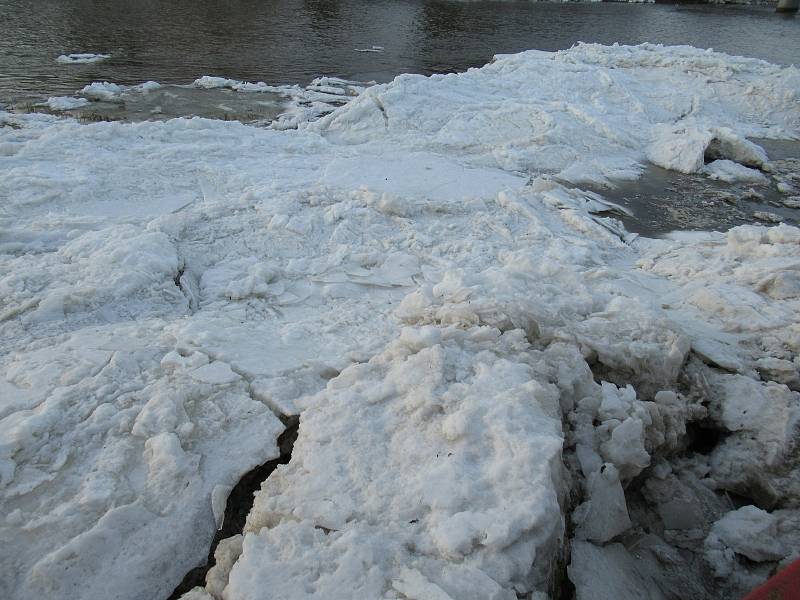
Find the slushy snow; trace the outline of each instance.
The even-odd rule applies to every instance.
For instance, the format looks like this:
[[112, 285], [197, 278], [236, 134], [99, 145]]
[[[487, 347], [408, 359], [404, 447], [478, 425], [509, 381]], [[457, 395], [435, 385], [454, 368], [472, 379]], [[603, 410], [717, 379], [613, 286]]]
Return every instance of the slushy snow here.
[[[249, 470], [279, 455], [276, 441], [288, 416], [300, 415], [299, 435], [290, 462], [262, 483], [243, 533], [221, 542], [205, 585], [185, 595], [186, 600], [293, 598], [502, 599], [555, 597], [566, 560], [579, 598], [666, 597], [678, 589], [684, 598], [739, 596], [795, 556], [800, 490], [796, 447], [800, 422], [800, 230], [784, 225], [638, 239], [607, 215], [613, 206], [579, 186], [636, 178], [647, 160], [675, 170], [741, 177], [768, 165], [768, 156], [747, 137], [796, 137], [800, 134], [799, 71], [687, 47], [580, 45], [569, 50], [500, 56], [484, 68], [427, 78], [411, 75], [364, 89], [351, 82], [322, 79], [296, 93], [307, 102], [270, 129], [196, 118], [160, 122], [83, 124], [50, 115], [0, 113], [0, 365], [0, 595], [5, 598], [167, 598], [188, 570], [204, 562], [229, 489]], [[124, 87], [98, 82], [82, 90], [85, 97], [115, 101]], [[688, 447], [700, 427], [723, 433], [705, 454]], [[201, 78], [194, 85], [256, 92], [232, 80]], [[332, 113], [329, 95], [344, 98]], [[748, 501], [732, 507], [728, 493]]]

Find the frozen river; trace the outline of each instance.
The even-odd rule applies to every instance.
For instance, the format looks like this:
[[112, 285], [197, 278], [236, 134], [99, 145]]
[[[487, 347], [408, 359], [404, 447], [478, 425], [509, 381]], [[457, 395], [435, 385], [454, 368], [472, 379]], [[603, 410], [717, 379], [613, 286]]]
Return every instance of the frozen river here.
[[[421, 0], [352, 0], [347, 2], [311, 0], [267, 0], [259, 2], [200, 0], [193, 2], [150, 1], [133, 3], [122, 0], [0, 0], [0, 102], [16, 103], [60, 95], [70, 95], [92, 81], [110, 81], [121, 84], [135, 84], [148, 80], [184, 85], [205, 74], [277, 84], [307, 83], [321, 74], [382, 83], [401, 73], [432, 73], [457, 71], [486, 64], [494, 55], [531, 49], [554, 50], [569, 48], [578, 41], [633, 44], [647, 42], [690, 45], [769, 60], [779, 64], [800, 64], [800, 19], [782, 18], [766, 7], [730, 8], [695, 5], [560, 4], [520, 2], [441, 2]], [[77, 52], [109, 53], [113, 58], [94, 64], [65, 65], [55, 62], [58, 55]], [[356, 52], [375, 46], [383, 46], [383, 52]], [[187, 114], [192, 114], [192, 101], [185, 104]]]
[[[766, 9], [697, 7], [390, 2], [306, 3], [231, 0], [224, 9], [206, 2], [25, 2], [0, 1], [0, 103], [0, 186], [0, 599], [143, 600], [374, 600], [606, 600], [739, 598], [800, 557], [800, 214], [800, 72], [793, 66], [798, 24]], [[669, 43], [693, 43], [762, 60]]]

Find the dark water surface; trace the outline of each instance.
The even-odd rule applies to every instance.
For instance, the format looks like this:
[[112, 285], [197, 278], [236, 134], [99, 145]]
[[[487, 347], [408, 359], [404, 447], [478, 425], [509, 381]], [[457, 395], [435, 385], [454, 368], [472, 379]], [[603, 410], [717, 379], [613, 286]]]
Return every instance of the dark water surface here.
[[[386, 81], [403, 72], [427, 74], [454, 71], [485, 64], [495, 54], [532, 49], [554, 50], [567, 48], [578, 41], [597, 42], [689, 44], [770, 60], [775, 63], [800, 65], [800, 18], [784, 18], [768, 7], [729, 8], [705, 5], [554, 4], [556, 3], [407, 0], [0, 0], [0, 102], [11, 103], [71, 94], [94, 80], [133, 85], [147, 80], [183, 84], [203, 75], [217, 75], [241, 80], [304, 84], [321, 74], [365, 81]], [[76, 52], [111, 53], [113, 58], [100, 63], [80, 65], [56, 64], [57, 55]], [[384, 52], [356, 52], [355, 48], [369, 48], [383, 45]]]

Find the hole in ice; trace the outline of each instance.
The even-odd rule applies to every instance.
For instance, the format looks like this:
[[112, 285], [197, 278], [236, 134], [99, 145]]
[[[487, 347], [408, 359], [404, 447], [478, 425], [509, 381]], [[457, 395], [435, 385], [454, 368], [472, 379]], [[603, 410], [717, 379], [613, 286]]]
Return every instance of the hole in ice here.
[[724, 439], [725, 435], [721, 430], [700, 424], [696, 423], [688, 423], [686, 429], [687, 451], [691, 453], [706, 455], [710, 454], [717, 445]]

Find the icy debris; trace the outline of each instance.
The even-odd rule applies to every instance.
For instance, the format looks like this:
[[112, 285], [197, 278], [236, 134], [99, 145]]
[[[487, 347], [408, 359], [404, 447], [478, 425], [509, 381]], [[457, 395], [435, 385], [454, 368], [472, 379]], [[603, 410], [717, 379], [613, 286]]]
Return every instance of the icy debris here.
[[73, 54], [61, 55], [56, 58], [56, 62], [64, 64], [82, 64], [99, 62], [111, 58], [111, 54], [74, 53]]
[[233, 371], [228, 364], [220, 361], [215, 361], [206, 365], [197, 368], [190, 372], [192, 378], [202, 382], [217, 385], [223, 385], [232, 383], [239, 380], [240, 376]]
[[741, 589], [749, 589], [757, 585], [780, 564], [784, 566], [797, 558], [800, 541], [800, 512], [796, 509], [778, 510], [771, 513], [753, 506], [745, 506], [729, 513], [715, 523], [704, 543], [704, 560], [709, 564], [717, 581], [733, 582]]
[[193, 87], [205, 89], [227, 88], [236, 92], [255, 93], [274, 93], [286, 98], [286, 110], [282, 113], [270, 124], [271, 128], [279, 130], [292, 129], [316, 120], [340, 107], [359, 95], [370, 83], [353, 81], [331, 77], [320, 77], [313, 80], [306, 86], [292, 85], [273, 86], [263, 82], [248, 82], [220, 77], [204, 76], [191, 83]]
[[215, 598], [205, 590], [205, 588], [200, 587], [196, 587], [181, 596], [181, 600], [215, 600]]
[[300, 411], [294, 400], [302, 395], [303, 387], [297, 382], [298, 374], [294, 373], [292, 377], [281, 376], [257, 379], [251, 383], [251, 392], [254, 398], [263, 402], [278, 415], [287, 416], [299, 415]]
[[686, 422], [704, 415], [704, 408], [687, 402], [685, 398], [680, 399], [672, 392], [659, 392], [653, 401], [639, 401], [632, 386], [621, 389], [608, 382], [602, 382], [602, 393], [581, 399], [569, 417], [573, 424], [577, 456], [584, 475], [590, 481], [598, 470], [603, 471], [603, 461], [612, 463], [615, 468], [608, 477], [613, 479], [618, 470], [620, 478], [629, 479], [637, 475], [650, 464], [652, 451], [666, 451], [677, 447], [686, 430]]
[[[164, 324], [143, 322], [137, 326], [93, 328], [52, 347], [45, 347], [8, 371], [22, 389], [34, 381], [41, 398], [36, 411], [17, 411], [1, 422], [5, 444], [2, 457], [17, 464], [3, 482], [3, 513], [21, 512], [19, 521], [6, 521], [1, 528], [3, 538], [19, 537], [24, 528], [50, 529], [48, 537], [36, 538], [2, 558], [11, 597], [53, 594], [66, 597], [83, 594], [100, 597], [117, 594], [165, 597], [185, 572], [204, 558], [215, 528], [211, 498], [215, 486], [233, 484], [243, 472], [278, 454], [274, 441], [284, 426], [260, 403], [252, 401], [241, 386], [224, 388], [196, 383], [180, 370], [166, 376], [159, 364], [160, 353], [151, 349], [168, 341], [158, 337]], [[161, 578], [152, 578], [152, 563], [148, 556], [153, 547], [162, 548], [171, 558], [164, 564]], [[225, 440], [226, 453], [214, 453], [221, 440]], [[173, 534], [165, 541], [164, 529]]]
[[160, 89], [163, 85], [159, 83], [154, 81], [147, 81], [140, 84], [135, 85], [130, 88], [133, 91], [142, 93], [146, 94], [153, 91]]

